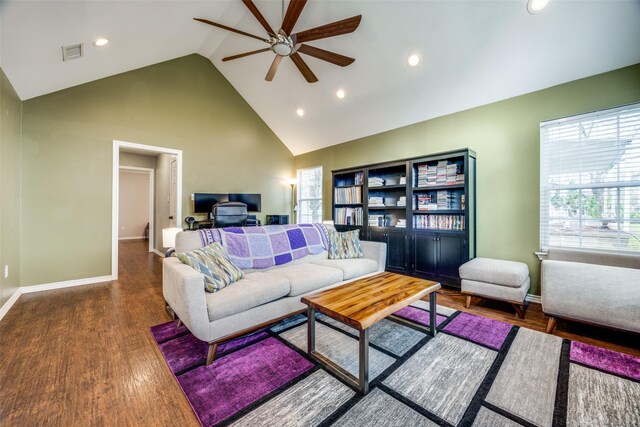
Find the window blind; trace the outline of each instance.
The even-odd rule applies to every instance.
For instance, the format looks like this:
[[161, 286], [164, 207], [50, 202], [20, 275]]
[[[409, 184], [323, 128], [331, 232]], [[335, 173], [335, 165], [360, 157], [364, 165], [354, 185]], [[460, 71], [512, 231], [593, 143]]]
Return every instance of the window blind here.
[[299, 169], [297, 172], [298, 187], [297, 196], [298, 203], [297, 208], [297, 223], [318, 223], [322, 221], [322, 166], [303, 169]]
[[608, 251], [640, 252], [640, 103], [627, 106], [541, 123], [540, 128], [540, 160], [541, 164], [540, 199], [540, 233], [541, 247], [544, 251], [550, 247], [577, 248]]

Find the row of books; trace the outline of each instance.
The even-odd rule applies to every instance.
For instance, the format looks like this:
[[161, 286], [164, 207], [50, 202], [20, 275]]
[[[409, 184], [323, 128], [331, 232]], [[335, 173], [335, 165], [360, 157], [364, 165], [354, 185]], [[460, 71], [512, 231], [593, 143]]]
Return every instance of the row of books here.
[[446, 160], [442, 160], [435, 165], [424, 164], [418, 165], [415, 185], [419, 187], [428, 186], [447, 185], [460, 184], [464, 183], [464, 174], [459, 164], [455, 163], [451, 163]]
[[399, 207], [405, 207], [406, 205], [406, 196], [400, 196], [396, 204]]
[[362, 187], [347, 187], [343, 188], [335, 188], [334, 192], [335, 204], [347, 204], [362, 203]]
[[465, 208], [465, 195], [461, 193], [459, 199], [455, 193], [445, 190], [441, 190], [436, 193], [434, 198], [433, 193], [416, 195], [415, 200], [414, 209], [420, 211], [443, 210], [461, 210]]
[[464, 220], [464, 216], [458, 215], [419, 215], [414, 217], [414, 227], [417, 229], [427, 229], [450, 230], [465, 230]]
[[406, 228], [406, 219], [398, 219], [396, 224], [395, 227], [398, 228]]
[[384, 197], [374, 196], [370, 196], [368, 199], [368, 206], [371, 207], [383, 207], [385, 206], [384, 201]]
[[375, 214], [377, 215], [369, 215], [368, 218], [368, 225], [370, 226], [379, 227], [383, 227], [387, 225], [387, 220], [385, 216], [386, 215], [381, 215]]
[[363, 208], [335, 208], [334, 217], [334, 223], [338, 225], [363, 225]]

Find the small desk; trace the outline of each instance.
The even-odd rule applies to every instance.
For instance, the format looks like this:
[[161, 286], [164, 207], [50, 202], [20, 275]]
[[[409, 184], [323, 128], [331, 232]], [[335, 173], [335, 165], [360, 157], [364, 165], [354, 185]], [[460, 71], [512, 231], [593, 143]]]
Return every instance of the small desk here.
[[[362, 394], [367, 394], [369, 389], [368, 369], [369, 365], [369, 328], [377, 322], [425, 296], [430, 295], [430, 324], [428, 331], [431, 336], [436, 336], [436, 291], [442, 287], [439, 283], [408, 276], [385, 272], [380, 274], [359, 280], [303, 297], [301, 301], [307, 305], [308, 327], [307, 343], [309, 356], [340, 377]], [[359, 330], [359, 377], [357, 378], [315, 350], [315, 310]], [[425, 330], [423, 326], [402, 319], [402, 323], [410, 323]]]

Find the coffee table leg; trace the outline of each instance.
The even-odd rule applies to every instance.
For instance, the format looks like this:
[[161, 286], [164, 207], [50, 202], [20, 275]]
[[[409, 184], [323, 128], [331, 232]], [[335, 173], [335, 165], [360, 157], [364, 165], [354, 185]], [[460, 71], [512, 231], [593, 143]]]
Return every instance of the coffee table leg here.
[[369, 329], [365, 329], [360, 331], [359, 338], [359, 386], [360, 392], [364, 395], [368, 394], [369, 388]]
[[313, 308], [309, 307], [307, 308], [308, 325], [307, 344], [308, 350], [308, 354], [311, 355], [315, 350], [315, 314]]
[[435, 337], [437, 332], [436, 327], [437, 327], [436, 298], [436, 292], [432, 292], [429, 296], [430, 316], [430, 336]]

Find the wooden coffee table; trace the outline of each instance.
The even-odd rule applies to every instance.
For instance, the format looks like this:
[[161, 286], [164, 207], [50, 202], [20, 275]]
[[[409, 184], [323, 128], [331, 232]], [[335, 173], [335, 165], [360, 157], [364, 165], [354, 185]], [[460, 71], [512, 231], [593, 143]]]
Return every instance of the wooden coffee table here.
[[[301, 301], [308, 306], [307, 312], [308, 320], [308, 355], [317, 361], [363, 394], [367, 394], [369, 386], [368, 374], [369, 362], [369, 328], [381, 319], [388, 317], [400, 309], [430, 294], [430, 323], [428, 331], [432, 337], [436, 335], [436, 291], [441, 288], [440, 283], [407, 276], [386, 272], [303, 297]], [[315, 310], [359, 330], [359, 379], [315, 350]], [[402, 323], [409, 323], [424, 330], [424, 326], [402, 319]]]

